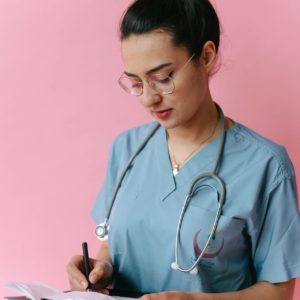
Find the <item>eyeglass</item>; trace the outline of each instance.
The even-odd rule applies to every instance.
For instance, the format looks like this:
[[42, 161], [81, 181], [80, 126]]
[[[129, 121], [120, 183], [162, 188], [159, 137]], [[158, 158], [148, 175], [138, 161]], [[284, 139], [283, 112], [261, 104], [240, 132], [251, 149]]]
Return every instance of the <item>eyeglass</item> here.
[[[173, 93], [175, 89], [175, 84], [173, 79], [170, 75], [162, 74], [154, 74], [146, 79], [146, 81], [150, 88], [163, 95], [165, 95]], [[144, 87], [143, 81], [136, 79], [137, 78], [127, 76], [124, 74], [117, 80], [122, 89], [128, 93], [134, 96], [141, 96], [143, 93], [143, 85]], [[183, 70], [188, 63], [192, 60], [195, 54], [193, 54], [188, 60], [181, 68], [177, 70], [176, 74], [181, 70]]]

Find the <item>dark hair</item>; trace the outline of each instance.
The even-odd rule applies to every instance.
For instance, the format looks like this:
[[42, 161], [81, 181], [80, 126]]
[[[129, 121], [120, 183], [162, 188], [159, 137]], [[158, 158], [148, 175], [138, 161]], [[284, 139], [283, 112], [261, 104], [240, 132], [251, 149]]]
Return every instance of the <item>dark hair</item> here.
[[132, 34], [145, 34], [157, 29], [162, 29], [172, 34], [173, 38], [173, 42], [175, 46], [185, 46], [188, 50], [190, 55], [195, 54], [195, 59], [200, 57], [203, 46], [207, 41], [212, 41], [215, 45], [217, 51], [219, 47], [220, 37], [220, 26], [218, 17], [214, 8], [208, 0], [135, 0], [128, 8], [125, 12], [121, 21], [120, 28], [120, 36], [121, 40], [128, 38]]

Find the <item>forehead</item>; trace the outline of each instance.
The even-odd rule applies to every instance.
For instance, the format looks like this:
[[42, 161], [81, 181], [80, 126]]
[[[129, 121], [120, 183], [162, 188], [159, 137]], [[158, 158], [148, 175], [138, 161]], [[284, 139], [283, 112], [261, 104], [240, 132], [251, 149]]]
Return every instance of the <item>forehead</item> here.
[[155, 31], [150, 33], [138, 35], [132, 35], [122, 41], [121, 48], [122, 57], [124, 65], [125, 71], [136, 74], [141, 74], [149, 70], [158, 65], [169, 62], [174, 63], [172, 62], [181, 61], [181, 57], [185, 58], [188, 54], [186, 49], [183, 47], [177, 47], [173, 45], [172, 38], [171, 34], [164, 31]]

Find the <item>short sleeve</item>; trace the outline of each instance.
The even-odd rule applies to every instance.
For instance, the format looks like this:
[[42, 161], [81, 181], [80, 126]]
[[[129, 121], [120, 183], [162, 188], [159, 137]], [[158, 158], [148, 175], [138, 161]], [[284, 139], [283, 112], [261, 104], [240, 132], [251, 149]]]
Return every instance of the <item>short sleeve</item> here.
[[283, 282], [300, 276], [300, 217], [298, 209], [298, 203], [295, 176], [283, 178], [274, 188], [269, 194], [268, 205], [262, 224], [254, 252], [253, 262], [256, 270], [257, 281], [268, 281], [274, 283]]
[[157, 128], [157, 123], [153, 122], [124, 132], [117, 136], [110, 147], [109, 156], [106, 172], [105, 179], [99, 192], [96, 199], [91, 212], [91, 216], [94, 221], [98, 224], [104, 221], [106, 214], [110, 204], [111, 198], [117, 183], [119, 177], [121, 173], [127, 164], [130, 158], [144, 139], [148, 132], [151, 133], [153, 129]]
[[110, 148], [108, 161], [105, 178], [99, 193], [98, 194], [92, 209], [91, 212], [91, 216], [93, 220], [96, 224], [103, 222], [109, 207], [111, 197], [114, 189], [114, 185], [116, 181], [118, 174], [118, 161], [116, 158], [116, 142], [113, 142]]

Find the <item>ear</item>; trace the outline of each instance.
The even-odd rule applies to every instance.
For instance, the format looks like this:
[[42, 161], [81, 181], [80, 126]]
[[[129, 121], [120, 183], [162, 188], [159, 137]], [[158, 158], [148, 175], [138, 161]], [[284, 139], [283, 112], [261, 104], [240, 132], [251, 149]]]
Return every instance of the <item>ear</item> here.
[[204, 45], [202, 49], [202, 53], [200, 58], [200, 62], [202, 66], [206, 69], [207, 74], [209, 74], [212, 72], [216, 62], [217, 58], [217, 53], [216, 48], [213, 42], [211, 41], [207, 41]]

